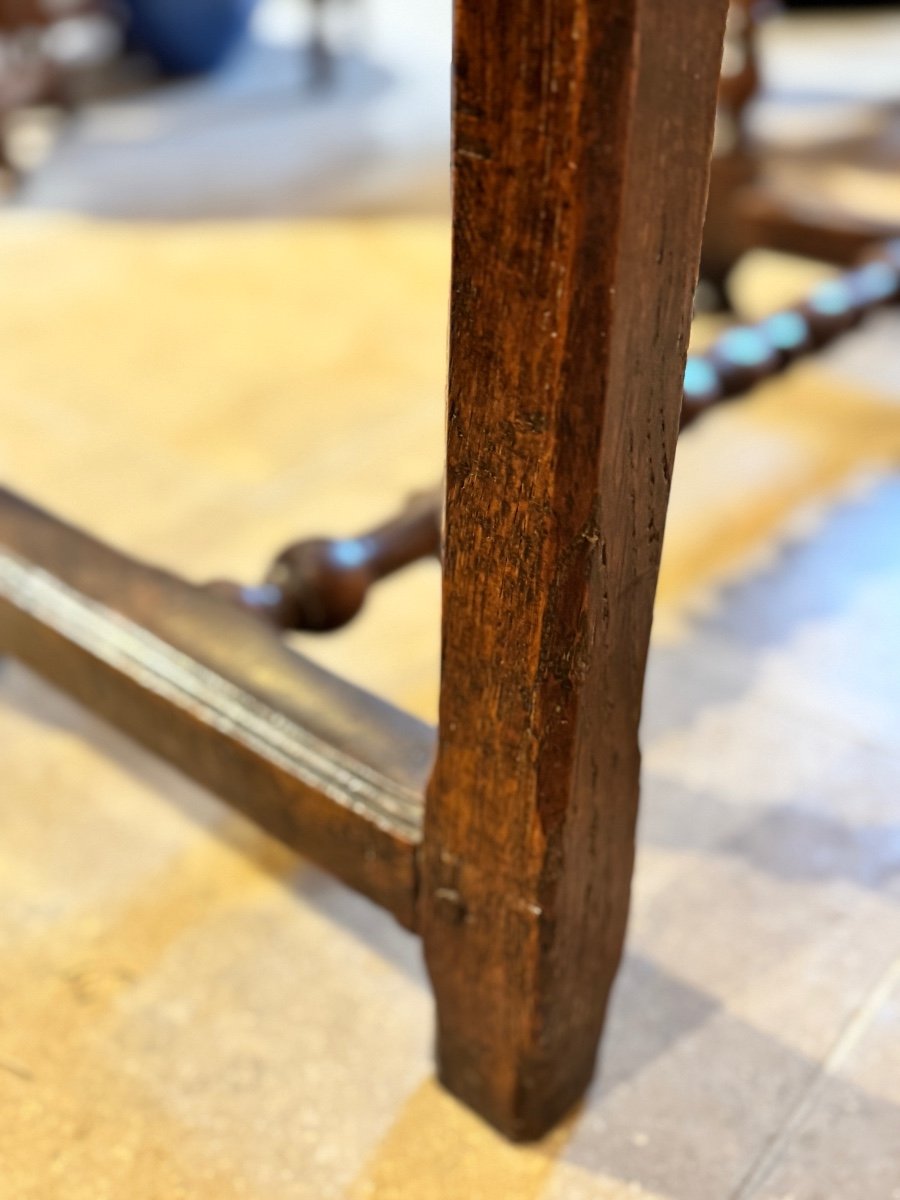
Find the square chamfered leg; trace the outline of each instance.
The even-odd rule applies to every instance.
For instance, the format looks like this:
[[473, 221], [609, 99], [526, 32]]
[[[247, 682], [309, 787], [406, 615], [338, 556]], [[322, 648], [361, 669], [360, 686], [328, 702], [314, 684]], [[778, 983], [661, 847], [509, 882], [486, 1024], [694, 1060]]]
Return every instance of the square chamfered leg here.
[[488, 0], [476, 5], [458, 1], [455, 40], [454, 230], [451, 314], [442, 676], [437, 760], [426, 799], [419, 917], [437, 1002], [439, 1073], [447, 1087], [512, 1138], [540, 1136], [579, 1098], [591, 1078], [608, 996], [621, 953], [629, 902], [639, 775], [638, 724], [654, 594], [682, 396], [683, 371], [697, 274], [726, 3], [685, 0]]
[[484, 0], [479, 4], [458, 1], [455, 32], [454, 203], [441, 699], [436, 751], [434, 730], [306, 660], [278, 637], [283, 628], [331, 629], [354, 616], [371, 584], [439, 546], [436, 501], [416, 501], [402, 517], [350, 540], [317, 539], [284, 550], [259, 588], [195, 585], [133, 559], [0, 489], [0, 645], [298, 851], [304, 853], [421, 933], [437, 1002], [439, 1076], [454, 1093], [512, 1138], [542, 1135], [579, 1098], [591, 1078], [610, 987], [620, 958], [628, 910], [639, 772], [637, 732], [653, 601], [679, 415], [692, 296], [696, 281], [726, 0]]

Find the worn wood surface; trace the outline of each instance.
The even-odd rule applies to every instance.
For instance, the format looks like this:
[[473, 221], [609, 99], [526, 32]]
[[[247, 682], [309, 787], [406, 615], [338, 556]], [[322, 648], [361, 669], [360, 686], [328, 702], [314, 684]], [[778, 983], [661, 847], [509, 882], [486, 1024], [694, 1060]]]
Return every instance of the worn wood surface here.
[[[896, 833], [900, 819], [898, 643], [900, 483], [890, 469], [900, 446], [900, 338], [891, 312], [859, 334], [863, 384], [832, 357], [788, 375], [679, 440], [645, 707], [639, 861], [626, 953], [606, 1027], [601, 1077], [576, 1119], [534, 1147], [512, 1147], [432, 1082], [432, 999], [419, 965], [419, 944], [363, 899], [280, 849], [52, 690], [13, 663], [0, 664], [0, 1011], [1, 1200], [161, 1200], [320, 1200], [332, 1193], [360, 1200], [635, 1200], [635, 1196], [724, 1200], [768, 1162], [774, 1176], [744, 1190], [748, 1200], [869, 1200], [889, 1194], [900, 1174], [900, 1004], [879, 985], [900, 947]], [[252, 578], [267, 548], [320, 529], [354, 530], [358, 512], [388, 512], [392, 497], [435, 474], [448, 230], [370, 221], [330, 227], [65, 223], [23, 224], [0, 225], [0, 332], [7, 380], [2, 441], [7, 474], [111, 540], [202, 579], [230, 569]], [[431, 717], [436, 680], [437, 568], [430, 563], [376, 590], [364, 617], [336, 635], [303, 639], [331, 665]], [[741, 309], [757, 314], [804, 291], [811, 275], [768, 257], [750, 262], [737, 281]], [[338, 327], [354, 332], [339, 366], [313, 357], [323, 338], [323, 281], [338, 275], [347, 294]], [[300, 388], [287, 358], [260, 359], [257, 340], [223, 362], [222, 326], [255, 322], [312, 372]], [[163, 410], [158, 379], [138, 369], [176, 325], [189, 331], [196, 358], [167, 378]], [[263, 408], [253, 381], [268, 368], [286, 376]], [[352, 337], [388, 351], [357, 370]], [[410, 308], [435, 326], [431, 336], [410, 336]], [[142, 281], [140, 306], [120, 303], [136, 269]], [[91, 330], [121, 322], [119, 338], [100, 343]], [[242, 270], [269, 289], [230, 287]], [[339, 247], [363, 272], [335, 271]], [[875, 467], [882, 485], [856, 487]]]
[[142, 743], [215, 792], [288, 845], [320, 863], [388, 909], [407, 925], [414, 923], [414, 851], [421, 832], [422, 794], [433, 746], [433, 730], [374, 697], [338, 679], [289, 650], [256, 618], [200, 589], [120, 555], [5, 492], [0, 492], [0, 645]]
[[529, 0], [513, 8], [492, 1], [456, 7], [455, 189], [440, 746], [426, 807], [422, 907], [426, 955], [437, 998], [439, 1071], [445, 1084], [510, 1136], [541, 1134], [581, 1095], [591, 1076], [609, 990], [619, 961], [627, 916], [639, 774], [637, 732], [645, 659], [675, 441], [699, 247], [726, 5], [664, 0]]
[[[752, 324], [735, 325], [721, 333], [702, 352], [689, 355], [684, 376], [680, 425], [682, 429], [723, 401], [737, 398], [855, 328], [872, 311], [900, 300], [900, 240], [868, 246], [863, 262], [852, 270], [817, 284], [804, 299], [764, 316]], [[370, 532], [343, 539], [312, 538], [293, 544], [278, 558], [266, 584], [246, 587], [230, 583], [212, 584], [215, 590], [281, 629], [335, 629], [357, 616], [374, 584], [416, 561], [441, 554], [442, 487], [415, 496], [393, 518]]]

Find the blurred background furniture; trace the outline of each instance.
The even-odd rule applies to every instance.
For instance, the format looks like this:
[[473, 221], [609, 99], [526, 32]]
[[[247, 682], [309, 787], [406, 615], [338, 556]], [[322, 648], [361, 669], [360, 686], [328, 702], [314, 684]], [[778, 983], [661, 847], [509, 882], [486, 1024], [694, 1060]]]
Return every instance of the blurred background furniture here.
[[[43, 161], [66, 125], [61, 118], [80, 107], [132, 97], [136, 103], [181, 79], [187, 87], [200, 76], [217, 74], [251, 39], [251, 25], [262, 6], [257, 0], [198, 0], [187, 5], [179, 0], [3, 0], [0, 18], [0, 166], [8, 176], [19, 175]], [[292, 12], [307, 29], [296, 56], [292, 100], [296, 106], [336, 83], [344, 51], [332, 36], [333, 12], [340, 18], [337, 26], [354, 27], [359, 15], [353, 0], [283, 0], [276, 23]]]
[[78, 83], [85, 72], [112, 57], [118, 48], [114, 0], [0, 0], [0, 169], [9, 175], [16, 173], [18, 165], [8, 153], [9, 118], [35, 105], [67, 110], [78, 97]]
[[[398, 515], [377, 527], [344, 539], [314, 538], [291, 544], [277, 555], [260, 584], [242, 585], [228, 580], [211, 583], [213, 592], [240, 605], [279, 631], [325, 632], [345, 626], [359, 614], [371, 588], [387, 577], [425, 558], [441, 555], [443, 489], [438, 487], [413, 497]], [[823, 350], [879, 309], [900, 301], [900, 240], [867, 246], [863, 260], [853, 269], [818, 285], [804, 298], [749, 325], [731, 325], [702, 352], [689, 355], [685, 371], [680, 423], [682, 429], [723, 402], [738, 398], [802, 360]]]
[[718, 304], [728, 308], [727, 280], [736, 262], [748, 251], [762, 246], [846, 266], [856, 260], [868, 244], [900, 235], [900, 210], [894, 220], [874, 220], [840, 203], [822, 187], [822, 177], [830, 166], [849, 163], [891, 176], [900, 171], [900, 143], [889, 129], [855, 136], [782, 147], [753, 126], [754, 111], [761, 97], [760, 38], [765, 21], [779, 13], [778, 0], [731, 0], [726, 36], [709, 201], [704, 233], [702, 273]]

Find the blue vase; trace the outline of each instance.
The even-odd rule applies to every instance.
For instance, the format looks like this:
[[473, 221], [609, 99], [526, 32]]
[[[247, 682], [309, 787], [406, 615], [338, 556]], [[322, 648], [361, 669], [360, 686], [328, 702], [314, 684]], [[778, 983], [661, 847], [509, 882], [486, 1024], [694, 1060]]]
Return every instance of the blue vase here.
[[129, 42], [135, 48], [150, 54], [165, 72], [176, 75], [202, 73], [212, 70], [224, 60], [246, 31], [255, 0], [123, 0], [129, 16]]

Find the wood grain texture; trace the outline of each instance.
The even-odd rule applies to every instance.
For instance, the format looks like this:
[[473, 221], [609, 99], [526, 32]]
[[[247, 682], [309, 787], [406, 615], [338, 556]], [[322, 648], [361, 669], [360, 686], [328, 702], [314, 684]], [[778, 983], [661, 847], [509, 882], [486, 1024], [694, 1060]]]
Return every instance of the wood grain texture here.
[[681, 401], [682, 379], [698, 261], [725, 10], [724, 0], [697, 5], [685, 0], [526, 0], [514, 7], [488, 0], [478, 6], [457, 3], [455, 45], [454, 228], [440, 745], [426, 806], [422, 906], [426, 955], [437, 998], [439, 1071], [445, 1084], [507, 1134], [520, 1138], [541, 1135], [579, 1098], [591, 1076], [609, 990], [620, 958], [628, 908], [639, 773], [637, 730], [654, 592]]
[[422, 795], [433, 748], [433, 730], [288, 650], [257, 618], [181, 580], [128, 559], [5, 492], [0, 492], [0, 651], [11, 653], [131, 736], [190, 775], [282, 841], [316, 861], [394, 913], [406, 925], [414, 924], [415, 849], [421, 833]]

